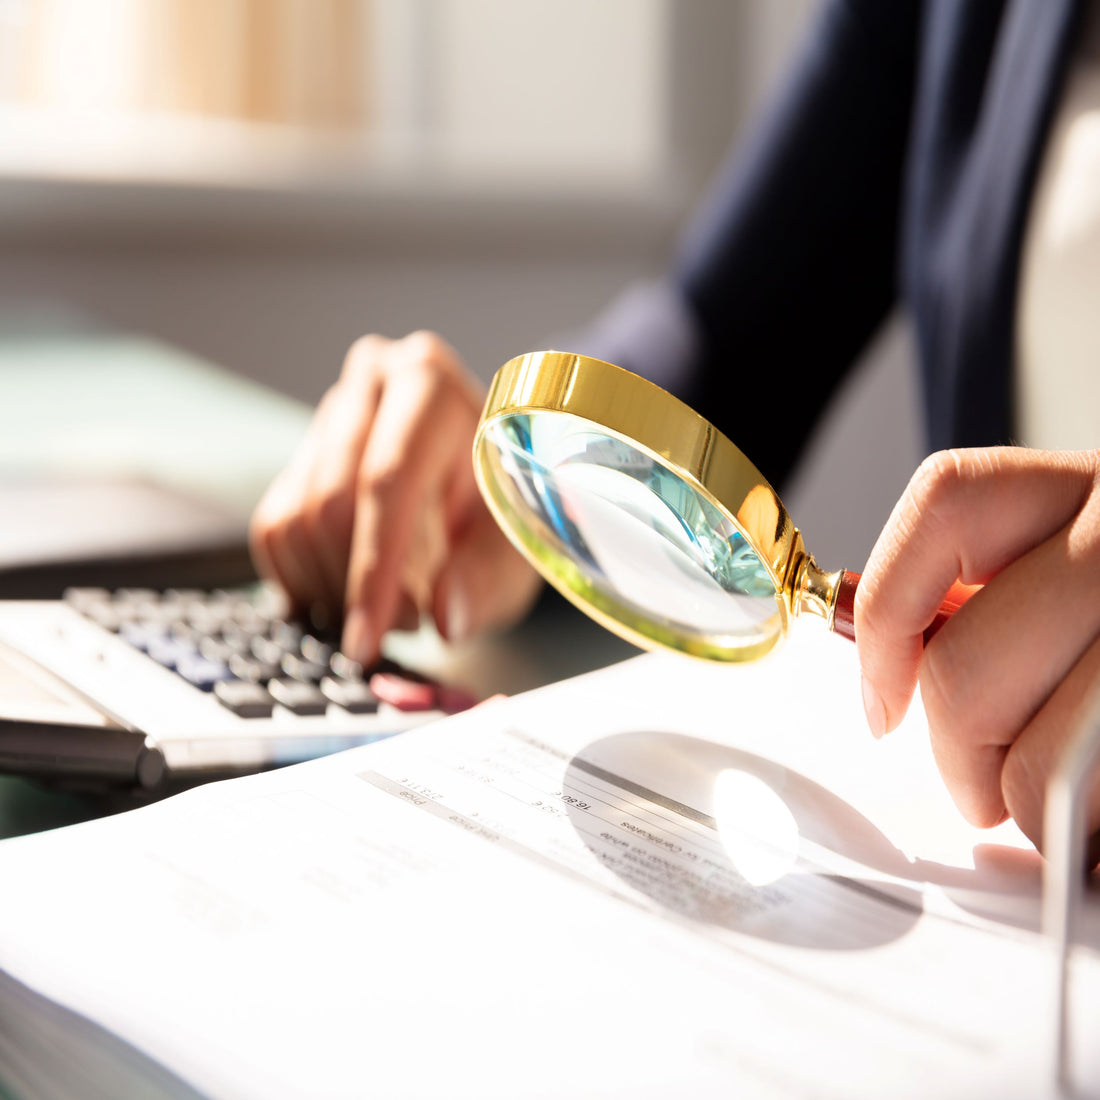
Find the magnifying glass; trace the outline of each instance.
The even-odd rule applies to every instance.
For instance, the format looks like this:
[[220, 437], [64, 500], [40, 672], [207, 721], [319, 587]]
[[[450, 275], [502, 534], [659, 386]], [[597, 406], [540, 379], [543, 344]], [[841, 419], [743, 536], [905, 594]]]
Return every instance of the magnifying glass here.
[[[548, 350], [511, 359], [495, 375], [474, 440], [474, 467], [480, 491], [503, 531], [550, 584], [606, 628], [642, 648], [662, 647], [714, 661], [739, 662], [763, 656], [783, 638], [793, 618], [805, 611], [825, 619], [831, 629], [854, 640], [854, 598], [859, 574], [820, 571], [774, 490], [747, 457], [708, 421], [655, 384], [607, 362]], [[974, 589], [957, 585], [924, 636], [929, 638]]]

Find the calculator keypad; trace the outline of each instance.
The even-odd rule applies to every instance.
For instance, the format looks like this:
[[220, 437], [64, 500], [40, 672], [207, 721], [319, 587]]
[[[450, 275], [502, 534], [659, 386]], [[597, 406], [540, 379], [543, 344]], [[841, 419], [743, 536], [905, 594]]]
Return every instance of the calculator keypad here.
[[277, 602], [267, 589], [260, 586], [241, 591], [68, 589], [64, 599], [78, 612], [125, 641], [202, 692], [210, 692], [223, 707], [242, 718], [270, 718], [276, 705], [296, 715], [321, 715], [331, 706], [355, 714], [375, 713], [382, 701], [402, 711], [444, 709], [454, 713], [477, 701], [461, 689], [445, 686], [384, 658], [367, 670], [340, 652], [337, 637], [329, 637], [280, 616]]

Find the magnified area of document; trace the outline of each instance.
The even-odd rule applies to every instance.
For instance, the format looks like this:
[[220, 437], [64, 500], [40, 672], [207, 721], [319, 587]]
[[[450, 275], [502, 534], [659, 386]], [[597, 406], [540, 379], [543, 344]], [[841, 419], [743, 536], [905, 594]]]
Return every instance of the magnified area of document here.
[[[360, 778], [468, 831], [636, 904], [652, 904], [658, 912], [704, 923], [715, 936], [722, 930], [815, 949], [865, 949], [904, 936], [921, 914], [920, 892], [902, 885], [873, 883], [835, 872], [843, 857], [833, 852], [831, 869], [824, 858], [818, 809], [827, 802], [833, 826], [863, 848], [890, 846], [870, 823], [805, 778], [748, 753], [689, 737], [656, 733], [620, 734], [567, 760], [560, 751], [519, 729], [504, 730], [491, 752], [458, 764], [453, 773], [436, 781], [449, 795], [440, 794], [423, 775], [410, 787], [372, 770]], [[666, 781], [679, 769], [679, 788], [694, 788], [692, 802], [676, 800], [612, 769], [617, 759], [623, 767], [657, 764]], [[808, 836], [799, 834], [799, 816], [808, 825]], [[793, 811], [775, 787], [795, 801]]]
[[[705, 785], [694, 805], [679, 802], [579, 756], [571, 760], [563, 779], [564, 798], [574, 828], [603, 866], [615, 872], [625, 883], [666, 910], [712, 926], [712, 934], [722, 929], [812, 949], [863, 949], [886, 943], [907, 933], [923, 911], [920, 894], [912, 888], [868, 882], [856, 874], [835, 873], [841, 858], [821, 859], [820, 845], [799, 832], [798, 818], [805, 815], [804, 802], [791, 804], [762, 777], [776, 770], [768, 762], [749, 754], [684, 737], [649, 734], [620, 734], [614, 740], [624, 762], [633, 755], [635, 741], [664, 742], [668, 769], [698, 761], [699, 750], [727, 765], [697, 774]], [[798, 798], [815, 785], [792, 772], [782, 775], [787, 799]], [[849, 809], [853, 833], [874, 828]]]
[[751, 885], [762, 886], [780, 879], [794, 868], [798, 860], [799, 834], [797, 822], [786, 804], [766, 783], [747, 771], [730, 768], [717, 774], [714, 787], [715, 822], [727, 854], [737, 872]]

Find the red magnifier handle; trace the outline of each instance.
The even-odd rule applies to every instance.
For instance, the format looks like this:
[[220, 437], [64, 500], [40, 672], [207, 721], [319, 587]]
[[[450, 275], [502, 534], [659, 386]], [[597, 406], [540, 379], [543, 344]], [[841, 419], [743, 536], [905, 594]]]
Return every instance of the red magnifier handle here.
[[[855, 641], [854, 607], [855, 592], [862, 575], [853, 572], [845, 571], [842, 576], [838, 587], [832, 629], [838, 634], [851, 640]], [[926, 645], [947, 621], [981, 586], [955, 582], [948, 591], [934, 619], [924, 632], [923, 638]]]

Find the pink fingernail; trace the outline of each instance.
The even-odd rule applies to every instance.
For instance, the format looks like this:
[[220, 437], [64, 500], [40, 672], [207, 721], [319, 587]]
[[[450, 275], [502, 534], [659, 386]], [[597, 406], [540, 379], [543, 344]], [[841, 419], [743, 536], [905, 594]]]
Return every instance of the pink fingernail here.
[[870, 731], [876, 739], [880, 738], [886, 733], [886, 717], [884, 705], [878, 693], [866, 678], [861, 677], [861, 686], [864, 710]]

